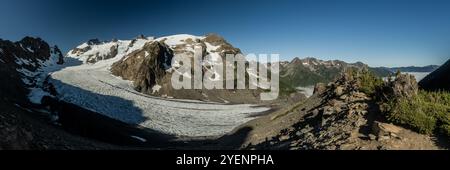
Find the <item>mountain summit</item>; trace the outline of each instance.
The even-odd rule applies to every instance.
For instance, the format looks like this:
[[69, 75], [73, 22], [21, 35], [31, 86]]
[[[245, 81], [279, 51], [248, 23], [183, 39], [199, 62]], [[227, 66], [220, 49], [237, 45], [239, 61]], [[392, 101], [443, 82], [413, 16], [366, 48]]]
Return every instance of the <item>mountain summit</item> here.
[[[88, 41], [71, 50], [67, 53], [67, 57], [76, 59], [83, 62], [84, 67], [89, 68], [93, 68], [106, 66], [110, 73], [121, 78], [132, 82], [134, 89], [142, 93], [156, 96], [170, 98], [191, 99], [220, 102], [249, 103], [254, 103], [259, 101], [259, 90], [224, 90], [220, 89], [206, 90], [180, 89], [174, 89], [171, 85], [171, 79], [173, 72], [181, 66], [178, 64], [172, 65], [172, 58], [176, 55], [182, 54], [190, 59], [194, 58], [194, 49], [197, 47], [202, 47], [202, 56], [203, 60], [202, 67], [203, 71], [210, 69], [207, 64], [215, 62], [220, 59], [225, 59], [225, 54], [237, 54], [241, 53], [240, 49], [234, 47], [222, 37], [216, 34], [210, 34], [203, 36], [199, 36], [184, 34], [154, 38], [141, 36], [132, 40], [101, 41], [97, 40]], [[206, 58], [205, 55], [210, 55], [210, 58]]]

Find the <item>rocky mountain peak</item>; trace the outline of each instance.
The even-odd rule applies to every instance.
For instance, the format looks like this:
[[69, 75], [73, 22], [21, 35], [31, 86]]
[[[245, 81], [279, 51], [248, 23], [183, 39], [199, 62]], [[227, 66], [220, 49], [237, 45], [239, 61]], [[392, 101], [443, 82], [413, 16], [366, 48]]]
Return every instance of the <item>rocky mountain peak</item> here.
[[228, 44], [228, 42], [222, 37], [216, 34], [212, 33], [209, 34], [208, 33], [204, 39], [204, 41], [209, 43], [214, 46], [217, 46], [223, 44]]
[[162, 43], [155, 41], [157, 42], [150, 42], [146, 43], [142, 49], [133, 52], [123, 58], [111, 66], [111, 71], [113, 75], [119, 76], [127, 80], [133, 81], [136, 90], [145, 93], [152, 94], [153, 92], [152, 86], [153, 87], [161, 81], [162, 77], [166, 74], [166, 70], [170, 67], [173, 54], [172, 50], [166, 45]]
[[361, 63], [347, 63], [343, 61], [337, 60], [331, 60], [325, 61], [310, 57], [305, 58], [301, 59], [297, 57], [287, 64], [282, 65], [280, 73], [280, 81], [284, 81], [284, 84], [289, 84], [295, 87], [304, 87], [313, 86], [317, 83], [327, 83], [332, 81], [339, 76], [339, 74], [348, 69], [364, 69], [362, 68], [369, 69], [368, 65]]
[[300, 58], [296, 57], [289, 63], [294, 64], [301, 64], [301, 62], [302, 62]]
[[97, 45], [103, 43], [97, 38], [93, 38], [95, 39], [91, 39], [87, 41], [87, 44], [90, 45]]
[[[27, 87], [33, 87], [43, 79], [38, 77], [41, 73], [46, 72], [44, 68], [64, 64], [64, 59], [62, 54], [57, 46], [52, 47], [40, 38], [26, 37], [21, 40], [16, 42], [6, 41], [0, 41], [0, 71], [4, 76], [0, 80], [4, 82], [9, 82], [2, 85], [0, 87], [6, 94], [2, 95], [9, 96], [14, 99], [18, 96], [24, 97], [28, 90]], [[23, 103], [25, 99], [20, 99]]]
[[134, 39], [146, 39], [146, 38], [143, 34], [141, 34], [139, 35]]

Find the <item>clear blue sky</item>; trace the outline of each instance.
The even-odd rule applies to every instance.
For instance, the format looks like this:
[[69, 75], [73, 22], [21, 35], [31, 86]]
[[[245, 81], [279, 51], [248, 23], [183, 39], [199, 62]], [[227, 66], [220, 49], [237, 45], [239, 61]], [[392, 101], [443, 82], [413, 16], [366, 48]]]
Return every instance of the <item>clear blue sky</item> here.
[[209, 33], [218, 33], [245, 53], [279, 53], [284, 60], [289, 60], [296, 56], [302, 57], [311, 56], [323, 59], [338, 59], [350, 62], [361, 61], [373, 66], [399, 66], [441, 64], [450, 58], [450, 1], [424, 0], [419, 1], [409, 0], [368, 0], [292, 1], [281, 0], [275, 1], [250, 0], [246, 1], [231, 0], [191, 1], [179, 1], [109, 0], [91, 1], [85, 0], [0, 0], [0, 39], [18, 40], [27, 35], [40, 37], [52, 44], [56, 44], [66, 51], [79, 44], [93, 38], [108, 40], [115, 38], [130, 39], [140, 34], [148, 36], [159, 36], [183, 33], [202, 35]]

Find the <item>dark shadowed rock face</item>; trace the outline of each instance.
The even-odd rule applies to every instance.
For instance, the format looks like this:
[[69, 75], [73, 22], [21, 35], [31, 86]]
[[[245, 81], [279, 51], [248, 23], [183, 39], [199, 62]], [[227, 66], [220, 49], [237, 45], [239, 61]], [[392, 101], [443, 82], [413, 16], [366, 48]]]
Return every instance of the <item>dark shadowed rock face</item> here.
[[427, 76], [419, 82], [419, 86], [423, 89], [432, 91], [443, 90], [450, 91], [450, 61], [449, 59], [446, 63], [436, 70]]
[[0, 82], [6, 82], [4, 83], [0, 83], [0, 97], [8, 98], [8, 100], [12, 100], [24, 102], [26, 101], [26, 95], [28, 91], [26, 87], [28, 85], [23, 81], [27, 78], [30, 82], [34, 81], [33, 78], [28, 76], [36, 71], [53, 56], [58, 65], [63, 63], [63, 56], [57, 46], [51, 48], [46, 42], [39, 38], [26, 37], [17, 42], [13, 42], [5, 40], [0, 40], [0, 75]]
[[25, 37], [20, 41], [15, 43], [17, 46], [23, 49], [23, 51], [28, 51], [32, 53], [34, 58], [45, 60], [49, 58], [50, 56], [50, 46], [45, 42], [41, 39], [39, 38]]
[[57, 46], [51, 48], [46, 42], [39, 38], [26, 37], [20, 41], [14, 42], [0, 39], [0, 120], [0, 150], [5, 149], [9, 150], [24, 149], [63, 149], [78, 148], [82, 147], [95, 149], [95, 147], [89, 147], [90, 142], [83, 142], [83, 139], [70, 135], [65, 132], [50, 125], [46, 122], [36, 119], [36, 116], [42, 116], [42, 113], [38, 113], [30, 109], [29, 101], [27, 97], [28, 89], [32, 85], [25, 82], [32, 82], [35, 78], [33, 75], [45, 65], [54, 63], [63, 64], [63, 56]]
[[159, 42], [152, 42], [145, 45], [143, 49], [134, 52], [125, 57], [112, 65], [111, 70], [112, 73], [117, 76], [120, 76], [125, 79], [133, 81], [136, 89], [141, 92], [152, 94], [152, 87], [161, 82], [159, 82], [164, 76], [167, 70], [171, 64], [173, 53], [166, 45]]

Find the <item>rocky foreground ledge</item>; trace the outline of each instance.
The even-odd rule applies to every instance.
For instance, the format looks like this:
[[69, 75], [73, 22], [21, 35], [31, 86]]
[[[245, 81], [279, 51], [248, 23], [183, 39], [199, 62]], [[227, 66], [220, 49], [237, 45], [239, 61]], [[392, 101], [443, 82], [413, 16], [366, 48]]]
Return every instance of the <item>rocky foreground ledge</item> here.
[[363, 82], [368, 80], [364, 73], [345, 73], [336, 81], [327, 85], [321, 84], [316, 85], [314, 95], [305, 102], [301, 102], [291, 107], [257, 120], [252, 121], [241, 127], [252, 129], [247, 135], [247, 140], [243, 142], [241, 147], [245, 149], [295, 149], [358, 150], [399, 149], [442, 149], [446, 148], [439, 139], [431, 135], [420, 134], [400, 126], [388, 122], [380, 109], [386, 98], [390, 98], [417, 95], [418, 87], [414, 77], [410, 75], [398, 75], [395, 80], [388, 82], [379, 82], [383, 88], [371, 91], [366, 90], [369, 86]]

